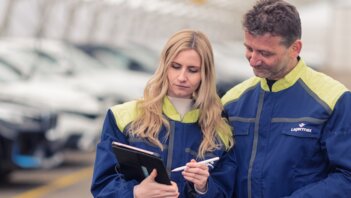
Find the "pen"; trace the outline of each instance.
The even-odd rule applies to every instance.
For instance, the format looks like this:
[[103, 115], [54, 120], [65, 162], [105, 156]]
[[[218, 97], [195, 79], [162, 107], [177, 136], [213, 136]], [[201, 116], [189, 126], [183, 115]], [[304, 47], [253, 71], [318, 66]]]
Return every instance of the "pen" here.
[[[219, 160], [219, 157], [216, 157], [202, 161], [196, 163], [203, 164], [208, 164], [215, 161]], [[175, 172], [184, 170], [186, 167], [187, 166], [183, 166], [176, 168], [171, 171], [171, 172]]]

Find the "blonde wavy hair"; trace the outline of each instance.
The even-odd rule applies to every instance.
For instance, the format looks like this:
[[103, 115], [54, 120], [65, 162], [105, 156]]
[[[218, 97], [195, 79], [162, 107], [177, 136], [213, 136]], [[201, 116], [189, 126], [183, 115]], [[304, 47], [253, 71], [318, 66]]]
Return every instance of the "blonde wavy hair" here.
[[193, 93], [194, 107], [200, 110], [200, 114], [198, 122], [202, 130], [203, 135], [203, 139], [199, 148], [197, 157], [204, 158], [206, 152], [210, 152], [221, 147], [223, 143], [226, 149], [228, 149], [233, 146], [234, 142], [232, 135], [231, 129], [226, 120], [221, 115], [223, 108], [219, 97], [216, 91], [216, 87], [215, 70], [212, 47], [207, 37], [202, 32], [186, 29], [178, 32], [171, 36], [164, 48], [162, 52], [158, 68], [145, 87], [143, 99], [139, 100], [137, 104], [138, 113], [137, 117], [131, 124], [128, 132], [132, 135], [146, 139], [153, 144], [157, 146], [162, 150], [163, 146], [158, 138], [159, 132], [162, 126], [166, 126], [168, 138], [170, 131], [170, 125], [168, 121], [163, 115], [162, 110], [163, 104], [163, 100], [167, 93], [169, 85], [167, 74], [168, 69], [175, 58], [181, 51], [189, 49], [194, 49], [199, 55], [201, 59], [201, 82], [197, 91]]

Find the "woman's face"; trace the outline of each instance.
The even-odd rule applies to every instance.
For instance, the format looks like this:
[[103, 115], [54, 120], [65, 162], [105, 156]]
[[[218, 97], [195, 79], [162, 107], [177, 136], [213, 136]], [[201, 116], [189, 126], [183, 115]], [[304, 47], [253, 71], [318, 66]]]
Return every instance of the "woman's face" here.
[[201, 82], [201, 60], [199, 54], [195, 50], [191, 49], [187, 49], [180, 52], [178, 54], [171, 63], [168, 67], [167, 73], [167, 77], [169, 82], [168, 95], [173, 97], [182, 98], [191, 98], [193, 93], [197, 90]]

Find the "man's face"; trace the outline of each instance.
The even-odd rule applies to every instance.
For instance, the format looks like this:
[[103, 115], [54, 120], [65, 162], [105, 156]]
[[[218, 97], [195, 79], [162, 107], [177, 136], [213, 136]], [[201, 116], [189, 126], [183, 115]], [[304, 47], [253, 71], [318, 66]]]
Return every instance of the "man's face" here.
[[[244, 44], [246, 48], [246, 52], [245, 55], [253, 69], [254, 73], [257, 77], [266, 78], [272, 80], [278, 80], [284, 77], [287, 73], [291, 71], [297, 63], [297, 57], [299, 52], [301, 48], [301, 44], [299, 40], [295, 41], [291, 46], [287, 47], [282, 44], [282, 37], [278, 36], [273, 36], [269, 33], [260, 36], [256, 36], [249, 33], [245, 31], [244, 38]], [[296, 47], [296, 42], [300, 43]]]

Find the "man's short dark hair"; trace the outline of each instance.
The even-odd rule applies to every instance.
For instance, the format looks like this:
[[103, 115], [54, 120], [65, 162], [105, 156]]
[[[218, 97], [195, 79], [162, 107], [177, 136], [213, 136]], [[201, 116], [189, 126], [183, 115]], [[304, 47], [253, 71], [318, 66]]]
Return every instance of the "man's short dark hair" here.
[[254, 35], [263, 35], [269, 33], [274, 36], [281, 36], [283, 39], [283, 44], [286, 46], [290, 46], [296, 40], [301, 38], [301, 23], [298, 11], [294, 6], [282, 0], [259, 0], [254, 6], [254, 7], [245, 14], [243, 22], [244, 30]]

